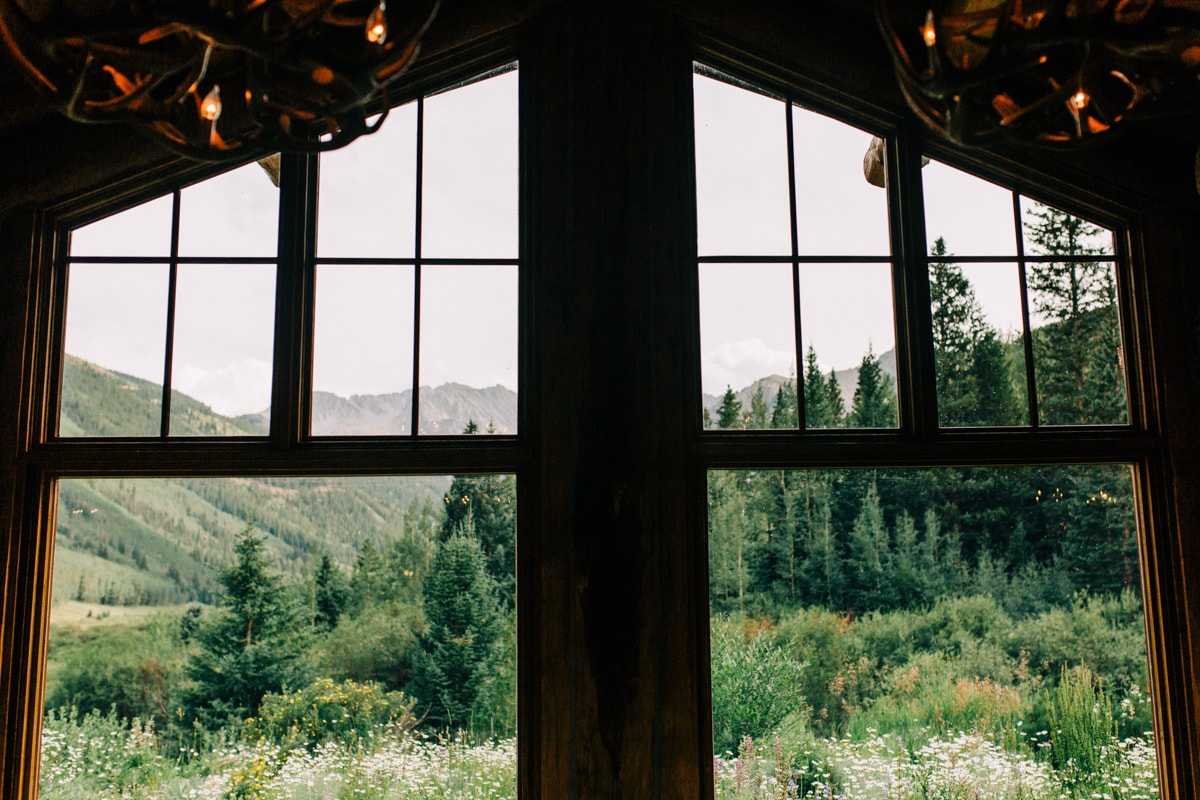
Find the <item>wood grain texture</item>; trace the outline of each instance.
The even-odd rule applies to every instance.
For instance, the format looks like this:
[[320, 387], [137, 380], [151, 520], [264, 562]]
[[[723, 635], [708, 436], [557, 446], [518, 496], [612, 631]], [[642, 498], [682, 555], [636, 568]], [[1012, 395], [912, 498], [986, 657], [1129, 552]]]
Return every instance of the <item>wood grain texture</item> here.
[[536, 38], [539, 46], [522, 61], [523, 99], [540, 110], [528, 129], [534, 197], [549, 200], [532, 208], [529, 221], [534, 246], [528, 263], [535, 283], [535, 362], [543, 365], [536, 430], [538, 497], [533, 500], [541, 571], [540, 694], [541, 728], [536, 743], [541, 797], [600, 798], [699, 797], [697, 664], [686, 591], [688, 536], [683, 478], [689, 421], [685, 373], [690, 274], [695, 270], [690, 197], [690, 148], [679, 133], [688, 130], [690, 68], [669, 15], [632, 3], [582, 3], [545, 21]]

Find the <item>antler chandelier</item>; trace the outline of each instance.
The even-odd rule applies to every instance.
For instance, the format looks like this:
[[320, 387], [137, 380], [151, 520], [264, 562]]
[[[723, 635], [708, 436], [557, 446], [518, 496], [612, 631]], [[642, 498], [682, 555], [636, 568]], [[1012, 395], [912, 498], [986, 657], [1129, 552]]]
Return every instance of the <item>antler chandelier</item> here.
[[1003, 137], [1049, 145], [1079, 143], [1106, 134], [1125, 119], [1195, 111], [1200, 75], [1200, 0], [877, 0], [877, 15], [892, 52], [900, 85], [910, 105], [926, 123], [958, 142], [972, 146]]
[[80, 122], [130, 122], [178, 153], [206, 160], [246, 159], [278, 151], [316, 151], [336, 148], [378, 128], [383, 116], [369, 124], [368, 115], [374, 101], [386, 116], [388, 89], [415, 57], [420, 39], [436, 12], [438, 0], [407, 0], [390, 9], [384, 0], [0, 0], [0, 35], [29, 78], [67, 116]]

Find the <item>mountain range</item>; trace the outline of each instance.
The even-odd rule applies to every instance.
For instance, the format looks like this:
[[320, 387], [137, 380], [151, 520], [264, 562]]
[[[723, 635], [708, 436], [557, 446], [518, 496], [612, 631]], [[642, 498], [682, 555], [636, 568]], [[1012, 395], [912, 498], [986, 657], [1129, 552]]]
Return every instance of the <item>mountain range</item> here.
[[[369, 540], [381, 551], [388, 540], [399, 536], [432, 536], [441, 523], [443, 498], [452, 476], [380, 477], [343, 478], [73, 479], [60, 481], [52, 600], [56, 605], [70, 601], [116, 605], [160, 605], [212, 601], [219, 571], [232, 563], [235, 536], [250, 524], [265, 538], [274, 567], [292, 581], [307, 579], [324, 554], [348, 572], [362, 546]], [[67, 356], [59, 427], [61, 436], [158, 436], [162, 386]], [[490, 424], [496, 433], [516, 432], [516, 393], [499, 386], [479, 389], [457, 384], [420, 388], [421, 433], [458, 434], [473, 420], [484, 434]], [[325, 392], [313, 393], [313, 435], [404, 435], [410, 433], [412, 392], [344, 397]], [[229, 417], [180, 392], [172, 393], [171, 436], [219, 435], [223, 436], [266, 435], [269, 412]], [[769, 406], [786, 378], [772, 374], [736, 392], [746, 408], [760, 386]], [[836, 373], [847, 404], [853, 396], [857, 368]], [[879, 356], [884, 370], [894, 376], [894, 352]], [[714, 412], [721, 398], [705, 395], [704, 405]]]

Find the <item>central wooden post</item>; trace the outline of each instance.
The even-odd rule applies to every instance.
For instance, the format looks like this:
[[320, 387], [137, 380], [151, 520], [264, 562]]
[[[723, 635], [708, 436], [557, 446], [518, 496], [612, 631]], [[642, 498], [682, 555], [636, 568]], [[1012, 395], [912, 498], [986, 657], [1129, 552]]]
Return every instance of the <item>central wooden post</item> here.
[[711, 754], [710, 736], [701, 729], [701, 671], [696, 640], [695, 537], [702, 528], [688, 515], [688, 449], [698, 427], [699, 399], [695, 371], [695, 248], [690, 93], [691, 63], [671, 15], [631, 2], [569, 4], [543, 21], [521, 66], [526, 206], [527, 277], [532, 283], [533, 360], [567, 380], [544, 381], [530, 375], [529, 415], [535, 436], [535, 479], [521, 489], [522, 525], [537, 553], [523, 561], [524, 620], [540, 627], [522, 634], [523, 664], [539, 664], [520, 686], [537, 700], [523, 703], [523, 789], [540, 798], [697, 798]]

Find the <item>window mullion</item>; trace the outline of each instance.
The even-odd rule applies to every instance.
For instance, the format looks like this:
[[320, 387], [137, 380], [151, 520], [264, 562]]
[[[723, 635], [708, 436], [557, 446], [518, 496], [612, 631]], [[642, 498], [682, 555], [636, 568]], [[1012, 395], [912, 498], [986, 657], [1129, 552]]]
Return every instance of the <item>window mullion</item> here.
[[271, 413], [271, 438], [280, 447], [294, 446], [308, 434], [311, 408], [316, 231], [318, 159], [315, 155], [286, 155], [281, 156], [280, 179], [280, 204]]
[[177, 299], [181, 194], [179, 190], [174, 190], [172, 200], [172, 210], [170, 256], [168, 284], [167, 310], [160, 427], [161, 437], [167, 437], [170, 433], [172, 382], [175, 342], [175, 326]]
[[1022, 321], [1022, 338], [1026, 383], [1028, 424], [1034, 429], [1038, 428], [1040, 419], [1037, 402], [1037, 390], [1035, 376], [1032, 329], [1027, 278], [1027, 263], [1024, 242], [1020, 196], [1014, 191], [1012, 194], [1015, 243], [1018, 258], [1017, 263]]
[[420, 394], [421, 320], [422, 230], [424, 181], [424, 97], [419, 97], [417, 103], [415, 169], [414, 237], [413, 302], [413, 341], [411, 397], [410, 435], [415, 437], [419, 434], [420, 418]]
[[932, 336], [932, 321], [921, 174], [922, 158], [917, 137], [893, 137], [886, 145], [886, 162], [893, 255], [894, 294], [896, 311], [897, 394], [901, 430], [925, 438], [935, 435], [938, 427], [936, 367]]

